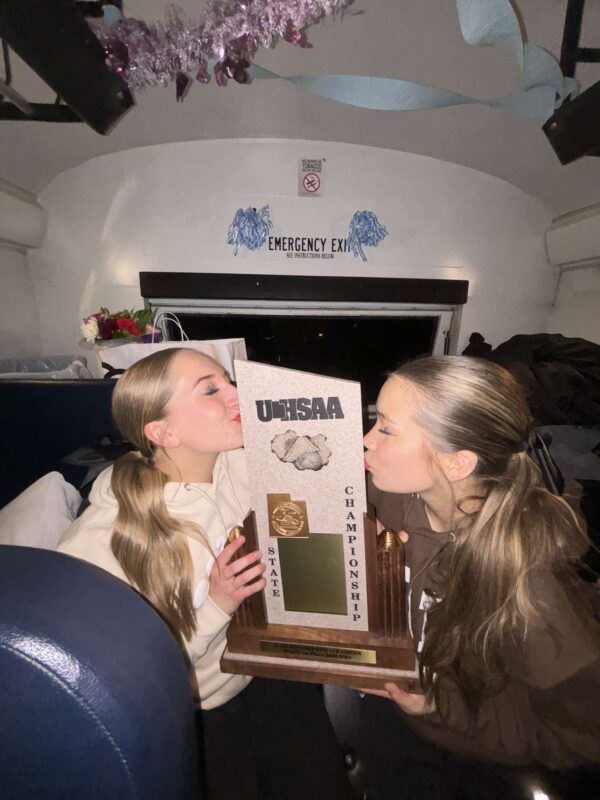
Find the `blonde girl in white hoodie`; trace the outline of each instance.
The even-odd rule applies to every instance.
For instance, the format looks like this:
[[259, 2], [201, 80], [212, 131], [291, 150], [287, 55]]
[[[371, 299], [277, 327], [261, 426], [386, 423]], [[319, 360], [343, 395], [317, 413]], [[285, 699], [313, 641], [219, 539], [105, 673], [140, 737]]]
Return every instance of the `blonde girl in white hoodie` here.
[[223, 367], [209, 357], [188, 349], [174, 348], [158, 352], [132, 365], [118, 381], [113, 394], [113, 415], [119, 431], [135, 448], [98, 477], [90, 495], [90, 506], [65, 534], [58, 549], [104, 568], [142, 593], [164, 618], [187, 651], [195, 672], [201, 705], [197, 720], [204, 731], [204, 761], [211, 800], [323, 797], [332, 800], [351, 796], [335, 739], [317, 686], [254, 679], [220, 672], [219, 662], [225, 646], [226, 629], [232, 615], [246, 597], [264, 588], [264, 565], [258, 552], [234, 559], [244, 537], [227, 545], [228, 534], [234, 526], [241, 525], [250, 509], [237, 391]]

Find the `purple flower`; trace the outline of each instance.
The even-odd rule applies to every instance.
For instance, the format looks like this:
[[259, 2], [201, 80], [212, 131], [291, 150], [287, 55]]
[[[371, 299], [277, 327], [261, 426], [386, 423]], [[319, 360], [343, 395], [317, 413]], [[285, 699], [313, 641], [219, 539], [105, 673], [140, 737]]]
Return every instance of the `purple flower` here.
[[113, 334], [117, 331], [117, 321], [111, 317], [108, 317], [101, 313], [91, 315], [97, 320], [99, 333], [102, 339], [108, 340], [113, 338]]

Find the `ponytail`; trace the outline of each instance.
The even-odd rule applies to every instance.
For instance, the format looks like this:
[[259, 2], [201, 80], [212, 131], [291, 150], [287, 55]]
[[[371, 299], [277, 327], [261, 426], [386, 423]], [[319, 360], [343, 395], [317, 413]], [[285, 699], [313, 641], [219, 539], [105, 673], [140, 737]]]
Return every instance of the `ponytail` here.
[[507, 471], [501, 476], [482, 480], [477, 512], [464, 516], [456, 531], [456, 541], [444, 548], [433, 567], [442, 601], [429, 612], [426, 637], [420, 659], [421, 676], [424, 688], [432, 692], [442, 710], [439, 677], [451, 677], [457, 684], [467, 708], [474, 714], [485, 694], [496, 692], [505, 680], [507, 641], [524, 641], [530, 623], [541, 618], [531, 598], [530, 579], [534, 571], [551, 569], [557, 576], [565, 577], [581, 555], [586, 541], [579, 518], [565, 500], [548, 492], [544, 485], [539, 469], [524, 451], [512, 455]]
[[110, 547], [131, 584], [143, 594], [170, 625], [176, 636], [189, 640], [195, 631], [196, 623], [192, 594], [193, 565], [187, 539], [193, 537], [211, 550], [198, 524], [178, 520], [169, 514], [164, 498], [164, 490], [168, 479], [154, 464], [155, 446], [146, 436], [145, 427], [151, 421], [163, 419], [173, 391], [173, 380], [169, 368], [179, 353], [188, 351], [178, 348], [169, 348], [152, 354], [132, 364], [118, 380], [112, 396], [112, 414], [117, 427], [125, 439], [139, 449], [118, 459], [113, 468], [111, 485], [118, 504], [118, 513]]
[[118, 503], [118, 512], [111, 543], [111, 549], [131, 584], [143, 594], [178, 634], [189, 640], [196, 629], [196, 621], [192, 598], [192, 582], [193, 568], [190, 551], [185, 536], [189, 527], [169, 515], [164, 498], [164, 488], [168, 478], [152, 464], [152, 459], [138, 451], [129, 453], [118, 459], [113, 468], [111, 486]]

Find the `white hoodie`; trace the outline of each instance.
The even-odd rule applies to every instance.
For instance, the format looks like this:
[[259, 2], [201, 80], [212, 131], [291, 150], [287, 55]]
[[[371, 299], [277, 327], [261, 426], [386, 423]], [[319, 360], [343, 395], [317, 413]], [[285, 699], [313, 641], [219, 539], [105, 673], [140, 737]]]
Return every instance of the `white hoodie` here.
[[[207, 538], [214, 553], [218, 555], [224, 547], [231, 528], [242, 523], [250, 508], [245, 456], [242, 449], [219, 453], [211, 484], [168, 482], [165, 487], [165, 500], [169, 513], [179, 519], [192, 521], [199, 525]], [[186, 646], [197, 676], [202, 708], [208, 710], [221, 705], [239, 693], [250, 681], [250, 677], [221, 673], [219, 664], [226, 642], [226, 629], [231, 617], [216, 605], [208, 594], [209, 584], [208, 580], [214, 561], [206, 547], [192, 537], [187, 537], [194, 568], [193, 597], [196, 610], [197, 630]], [[68, 529], [58, 546], [59, 551], [92, 563], [108, 571], [125, 582], [130, 583], [111, 550], [110, 544], [117, 513], [117, 502], [110, 485], [112, 466], [98, 476], [90, 494], [90, 506]]]

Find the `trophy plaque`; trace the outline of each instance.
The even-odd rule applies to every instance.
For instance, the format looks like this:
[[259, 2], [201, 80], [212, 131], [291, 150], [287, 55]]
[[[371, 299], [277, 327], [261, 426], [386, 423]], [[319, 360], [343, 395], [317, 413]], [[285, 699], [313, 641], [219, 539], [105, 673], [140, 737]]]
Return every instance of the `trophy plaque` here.
[[[247, 598], [234, 616], [227, 632], [227, 646], [220, 665], [224, 672], [377, 689], [390, 680], [412, 691], [420, 691], [413, 641], [408, 634], [403, 548], [396, 535], [388, 531], [377, 536], [374, 516], [367, 513], [360, 383], [245, 361], [235, 361], [247, 461], [252, 510], [242, 526], [246, 542], [240, 555], [259, 548], [266, 566], [264, 591]], [[240, 534], [236, 527], [229, 538]]]

